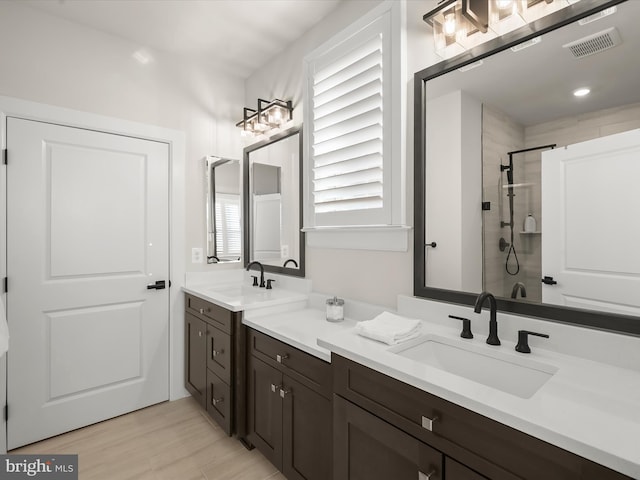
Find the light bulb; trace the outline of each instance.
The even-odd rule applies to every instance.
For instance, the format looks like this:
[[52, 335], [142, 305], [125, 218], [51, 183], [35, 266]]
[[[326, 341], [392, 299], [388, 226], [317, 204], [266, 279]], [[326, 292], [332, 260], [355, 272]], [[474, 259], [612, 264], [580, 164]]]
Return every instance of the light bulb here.
[[272, 108], [272, 112], [270, 116], [270, 123], [274, 124], [279, 125], [281, 124], [283, 119], [282, 116], [282, 109], [278, 107], [273, 109]]
[[496, 6], [501, 10], [505, 10], [512, 6], [514, 2], [513, 0], [496, 0]]
[[454, 10], [444, 14], [444, 18], [443, 31], [446, 36], [453, 36], [456, 32], [456, 27], [455, 14]]
[[590, 89], [588, 88], [578, 88], [580, 89], [576, 89], [573, 93], [574, 96], [578, 97], [582, 97], [587, 95], [590, 93]]

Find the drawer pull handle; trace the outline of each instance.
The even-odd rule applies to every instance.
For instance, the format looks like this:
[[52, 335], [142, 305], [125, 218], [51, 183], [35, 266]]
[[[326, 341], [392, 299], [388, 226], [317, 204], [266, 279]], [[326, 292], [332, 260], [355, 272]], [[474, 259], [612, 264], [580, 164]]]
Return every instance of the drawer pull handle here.
[[437, 415], [432, 418], [430, 418], [423, 416], [422, 417], [422, 421], [421, 423], [423, 428], [433, 432], [433, 426], [434, 424], [438, 419]]
[[435, 480], [436, 470], [433, 470], [426, 474], [420, 471], [418, 473], [418, 480]]
[[286, 390], [280, 389], [280, 396], [281, 398], [285, 398], [286, 395], [290, 393], [290, 391]]
[[281, 385], [271, 384], [271, 389], [272, 393], [276, 393], [276, 391], [280, 389]]
[[215, 348], [212, 352], [212, 354], [215, 358], [216, 357], [223, 354], [224, 352], [224, 350], [223, 349], [219, 350], [215, 350]]
[[284, 359], [285, 360], [289, 358], [289, 356], [288, 354], [282, 355], [277, 354], [276, 357], [277, 362], [280, 363], [282, 363]]
[[224, 401], [224, 397], [220, 397], [219, 399], [215, 399], [215, 398], [212, 399], [212, 403], [214, 406], [220, 404], [218, 403], [222, 403]]
[[200, 308], [199, 311], [200, 314], [204, 314], [204, 309], [202, 308]]

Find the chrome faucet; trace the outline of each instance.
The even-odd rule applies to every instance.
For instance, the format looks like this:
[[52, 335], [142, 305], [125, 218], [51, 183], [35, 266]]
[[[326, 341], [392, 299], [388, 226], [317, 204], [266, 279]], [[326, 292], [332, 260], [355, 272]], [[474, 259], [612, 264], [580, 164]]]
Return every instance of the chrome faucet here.
[[487, 344], [492, 345], [499, 345], [501, 344], [497, 334], [497, 303], [495, 298], [490, 292], [482, 292], [477, 298], [474, 307], [474, 312], [479, 314], [486, 299], [489, 299], [490, 311], [489, 335], [486, 341]]
[[511, 295], [512, 300], [516, 298], [519, 290], [522, 298], [526, 298], [527, 294], [526, 293], [526, 288], [523, 282], [516, 282], [513, 287]]
[[261, 274], [260, 275], [260, 282], [259, 287], [265, 287], [264, 271], [264, 267], [263, 266], [260, 262], [256, 261], [251, 261], [247, 266], [245, 271], [249, 271], [252, 266], [257, 265], [260, 269]]

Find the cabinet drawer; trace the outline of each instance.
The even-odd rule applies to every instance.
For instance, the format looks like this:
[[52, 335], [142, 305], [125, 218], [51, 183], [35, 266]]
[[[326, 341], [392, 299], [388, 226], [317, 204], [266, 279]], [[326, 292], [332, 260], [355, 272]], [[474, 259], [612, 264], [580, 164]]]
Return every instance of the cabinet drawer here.
[[334, 480], [416, 480], [426, 478], [430, 480], [440, 480], [449, 479], [448, 471], [443, 475], [443, 457], [442, 453], [430, 447], [417, 439], [352, 403], [336, 396], [333, 403], [334, 419]]
[[249, 347], [249, 354], [254, 355], [269, 364], [328, 398], [331, 397], [332, 372], [330, 364], [324, 361], [260, 332], [250, 329], [248, 337]]
[[[493, 479], [513, 479], [514, 477], [533, 480], [544, 478], [548, 480], [591, 479], [596, 471], [599, 479], [621, 480], [627, 477], [559, 448], [488, 418], [344, 358], [333, 354], [332, 359], [335, 392], [354, 402], [475, 470]], [[429, 419], [433, 419], [430, 430]]]
[[232, 330], [232, 326], [233, 312], [217, 305], [213, 304], [193, 295], [186, 294], [185, 302], [186, 304], [186, 311], [200, 317], [226, 333], [230, 334]]
[[232, 364], [231, 359], [233, 358], [232, 351], [231, 336], [212, 326], [207, 326], [207, 368], [214, 373], [229, 385], [231, 385], [231, 378]]
[[207, 369], [207, 388], [206, 409], [208, 413], [220, 426], [229, 436], [232, 431], [232, 423], [231, 425], [233, 399], [232, 396], [232, 391], [229, 385], [211, 371]]

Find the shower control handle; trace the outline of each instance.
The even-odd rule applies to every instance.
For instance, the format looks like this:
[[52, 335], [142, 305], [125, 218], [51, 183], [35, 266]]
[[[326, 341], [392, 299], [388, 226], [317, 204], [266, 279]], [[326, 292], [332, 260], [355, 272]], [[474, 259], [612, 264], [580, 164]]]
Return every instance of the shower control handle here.
[[558, 282], [553, 279], [553, 277], [549, 276], [543, 276], [545, 277], [541, 280], [542, 282], [543, 283], [547, 285], [554, 285], [558, 283]]

